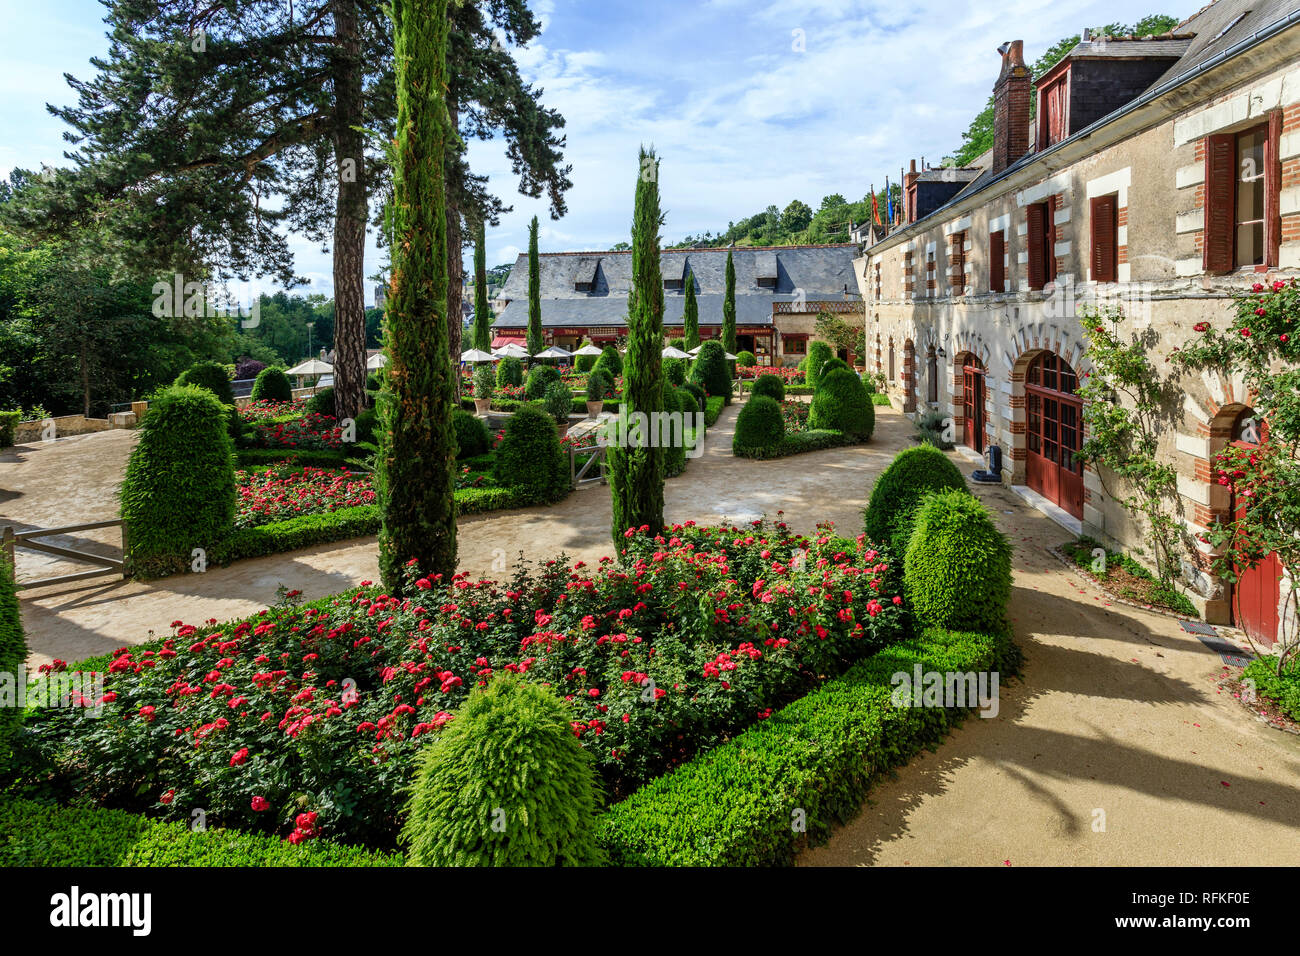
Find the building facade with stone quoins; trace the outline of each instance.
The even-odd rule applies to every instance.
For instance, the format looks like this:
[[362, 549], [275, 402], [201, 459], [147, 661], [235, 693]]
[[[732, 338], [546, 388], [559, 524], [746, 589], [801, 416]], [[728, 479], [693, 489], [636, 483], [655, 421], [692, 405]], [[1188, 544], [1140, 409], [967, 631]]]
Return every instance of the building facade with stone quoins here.
[[[862, 329], [865, 317], [853, 263], [859, 249], [856, 243], [802, 246], [668, 249], [661, 253], [660, 266], [664, 288], [664, 325], [666, 338], [681, 338], [687, 282], [693, 283], [697, 298], [700, 336], [705, 339], [721, 336], [727, 254], [732, 253], [736, 276], [735, 291], [738, 350], [752, 351], [760, 365], [798, 365], [806, 355], [808, 341], [816, 338], [816, 317], [823, 312], [834, 313], [850, 324]], [[587, 339], [598, 345], [618, 343], [627, 337], [627, 302], [632, 280], [632, 253], [624, 251], [539, 254], [539, 278], [542, 325], [545, 342], [572, 350]], [[502, 291], [503, 308], [494, 324], [494, 346], [525, 339], [528, 317], [528, 256], [520, 255]], [[850, 350], [841, 350], [839, 355], [851, 364], [863, 365], [866, 359]]]
[[[1031, 77], [1020, 41], [1003, 44], [995, 87], [994, 148], [966, 169], [912, 169], [904, 176], [905, 202], [885, 236], [863, 247], [854, 272], [865, 303], [868, 361], [888, 375], [891, 400], [909, 414], [930, 407], [952, 417], [957, 444], [981, 454], [993, 443], [1004, 451], [1004, 480], [1063, 524], [1130, 550], [1142, 545], [1141, 528], [1111, 494], [1115, 476], [1099, 474], [1076, 458], [1084, 430], [1076, 386], [1089, 372], [1078, 314], [1083, 305], [1118, 306], [1126, 313], [1121, 335], [1136, 330], [1154, 337], [1150, 352], [1157, 365], [1204, 320], [1224, 329], [1232, 317], [1232, 292], [1300, 274], [1300, 0], [1267, 3], [1218, 0], [1160, 38], [1087, 37], [1044, 77]], [[1208, 573], [1210, 551], [1195, 535], [1234, 512], [1229, 490], [1211, 481], [1211, 459], [1229, 442], [1250, 439], [1252, 405], [1239, 377], [1226, 370], [1177, 379], [1184, 401], [1160, 451], [1175, 466], [1189, 553], [1181, 571], [1190, 596], [1212, 623], [1234, 623], [1266, 642], [1276, 635], [1286, 589], [1279, 564], [1266, 562], [1233, 585]], [[1037, 116], [1030, 120], [1030, 87], [1036, 87]]]

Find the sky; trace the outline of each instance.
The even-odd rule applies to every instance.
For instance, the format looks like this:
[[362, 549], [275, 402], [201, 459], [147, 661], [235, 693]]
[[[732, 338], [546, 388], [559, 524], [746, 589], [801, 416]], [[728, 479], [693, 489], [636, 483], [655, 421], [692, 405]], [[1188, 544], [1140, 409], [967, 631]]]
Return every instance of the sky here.
[[[713, 231], [774, 205], [783, 208], [796, 197], [816, 209], [822, 197], [835, 192], [857, 201], [916, 158], [936, 164], [960, 145], [962, 132], [986, 102], [1001, 63], [996, 48], [1006, 40], [1023, 39], [1030, 64], [1057, 39], [1109, 21], [1130, 23], [1148, 12], [1187, 17], [1202, 5], [1201, 0], [1153, 0], [1136, 8], [1130, 0], [935, 0], [922, 4], [843, 0], [531, 0], [543, 34], [515, 54], [524, 77], [544, 90], [543, 102], [566, 116], [566, 159], [573, 165], [566, 217], [551, 221], [546, 200], [519, 196], [502, 141], [470, 143], [469, 163], [514, 210], [486, 233], [488, 265], [511, 263], [526, 246], [528, 221], [538, 215], [542, 252], [598, 250], [628, 239], [640, 144], [653, 144], [659, 154], [665, 242]], [[97, 0], [0, 0], [0, 176], [14, 167], [66, 166], [64, 127], [44, 106], [74, 102], [63, 75], [91, 76], [90, 58], [107, 52], [102, 6]], [[330, 256], [315, 242], [291, 236], [297, 271], [311, 282], [296, 291], [332, 293]], [[378, 269], [384, 258], [373, 242], [366, 258], [367, 275]], [[269, 292], [275, 285], [265, 279], [253, 285]]]

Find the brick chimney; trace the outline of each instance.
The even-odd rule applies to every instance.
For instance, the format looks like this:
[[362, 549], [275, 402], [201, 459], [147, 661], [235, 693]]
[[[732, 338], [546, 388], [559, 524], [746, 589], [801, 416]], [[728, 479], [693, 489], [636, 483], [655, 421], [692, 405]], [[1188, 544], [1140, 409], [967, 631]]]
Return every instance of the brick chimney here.
[[1023, 61], [1023, 44], [1020, 39], [1002, 44], [997, 50], [1002, 56], [1001, 71], [994, 87], [994, 128], [992, 172], [996, 174], [1014, 163], [1029, 150], [1030, 100], [1032, 81], [1030, 71]]
[[917, 189], [916, 184], [919, 177], [916, 160], [912, 158], [909, 170], [904, 177], [904, 211], [901, 218], [904, 224], [914, 221], [917, 217], [916, 213], [917, 205]]

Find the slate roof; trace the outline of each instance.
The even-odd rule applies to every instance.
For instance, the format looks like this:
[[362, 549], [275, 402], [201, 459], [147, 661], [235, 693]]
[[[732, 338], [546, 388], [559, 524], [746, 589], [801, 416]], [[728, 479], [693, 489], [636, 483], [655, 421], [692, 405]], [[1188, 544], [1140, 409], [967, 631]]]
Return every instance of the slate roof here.
[[[701, 326], [721, 325], [727, 253], [733, 252], [736, 275], [737, 325], [770, 325], [773, 301], [796, 301], [800, 292], [808, 300], [860, 301], [852, 264], [858, 248], [854, 242], [834, 245], [667, 250], [661, 253], [661, 272], [664, 279], [680, 279], [689, 269], [696, 289]], [[584, 252], [539, 254], [539, 281], [544, 327], [603, 327], [625, 325], [633, 256], [628, 252]], [[496, 329], [522, 328], [527, 326], [528, 256], [520, 254], [500, 295], [509, 301], [494, 323]], [[681, 325], [685, 299], [685, 287], [665, 290], [665, 325]], [[579, 275], [587, 275], [588, 262], [593, 263], [595, 286], [590, 293], [574, 289]], [[775, 288], [758, 286], [759, 277], [774, 277], [778, 280]]]

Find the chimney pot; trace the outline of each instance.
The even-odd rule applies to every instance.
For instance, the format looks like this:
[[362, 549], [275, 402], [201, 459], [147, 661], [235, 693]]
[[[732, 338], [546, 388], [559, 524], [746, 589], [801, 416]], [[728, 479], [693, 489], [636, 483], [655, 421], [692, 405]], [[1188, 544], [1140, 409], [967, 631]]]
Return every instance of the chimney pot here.
[[1002, 67], [994, 87], [994, 139], [991, 171], [996, 174], [1020, 159], [1029, 150], [1029, 113], [1032, 76], [1023, 59], [1023, 40], [1004, 42], [998, 49], [1002, 57]]

